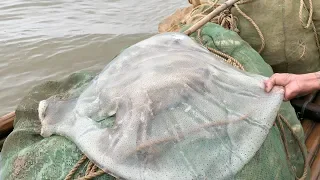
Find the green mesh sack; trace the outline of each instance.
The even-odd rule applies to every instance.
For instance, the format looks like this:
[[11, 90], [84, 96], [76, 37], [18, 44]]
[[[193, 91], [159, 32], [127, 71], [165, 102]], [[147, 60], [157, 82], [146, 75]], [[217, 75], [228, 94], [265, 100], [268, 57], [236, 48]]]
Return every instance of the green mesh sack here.
[[[311, 26], [308, 28], [304, 28], [308, 20], [309, 11], [304, 8], [302, 10], [302, 16], [301, 16], [303, 24], [301, 23], [299, 14], [300, 4], [299, 0], [291, 1], [265, 0], [255, 0], [242, 4], [238, 5], [241, 11], [242, 11], [255, 22], [260, 29], [264, 37], [265, 47], [261, 54], [261, 55], [268, 64], [272, 66], [274, 72], [281, 73], [306, 73], [318, 71], [320, 70], [319, 52], [317, 45], [314, 31]], [[238, 17], [238, 28], [240, 31], [240, 36], [252, 46], [256, 51], [260, 50], [262, 43], [262, 39], [258, 34], [257, 30], [247, 18], [243, 16], [234, 6], [231, 13]], [[312, 1], [317, 5], [319, 1]], [[313, 15], [318, 16], [318, 12]], [[314, 11], [318, 11], [315, 7]]]
[[[54, 95], [61, 95], [61, 98], [76, 96], [80, 93], [95, 76], [95, 73], [82, 72], [84, 73], [75, 73], [60, 81], [50, 81], [34, 87], [28, 95], [21, 101], [16, 110], [16, 118], [14, 122], [14, 130], [7, 138], [4, 144], [1, 154], [1, 175], [0, 179], [19, 179], [23, 180], [32, 179], [64, 179], [77, 162], [81, 158], [82, 154], [74, 143], [61, 136], [54, 136], [47, 138], [40, 137], [40, 131], [41, 125], [38, 119], [38, 112], [37, 112], [39, 101]], [[74, 177], [84, 176], [86, 169], [83, 165], [76, 173]], [[114, 179], [106, 174], [97, 178], [98, 179]], [[89, 163], [86, 161], [85, 165]]]
[[[63, 99], [77, 97], [87, 86], [90, 81], [94, 78], [94, 74], [85, 73], [75, 74], [59, 82], [48, 82], [34, 88], [29, 95], [24, 98], [16, 110], [17, 116], [15, 123], [15, 128], [6, 141], [2, 153], [1, 168], [1, 179], [63, 179], [81, 157], [81, 152], [72, 142], [60, 136], [51, 136], [47, 138], [40, 137], [40, 124], [37, 110], [39, 101], [46, 99], [54, 95]], [[236, 176], [235, 179], [294, 179], [295, 175], [302, 176], [304, 163], [302, 155], [297, 142], [304, 144], [304, 137], [301, 125], [297, 119], [294, 111], [289, 103], [283, 103], [279, 113], [283, 115], [289, 122], [291, 128], [298, 139], [294, 138], [289, 130], [285, 128], [285, 134], [287, 145], [289, 151], [288, 155], [289, 161], [287, 160], [283, 141], [281, 140], [280, 125], [272, 127], [266, 139], [260, 149], [250, 161]], [[256, 51], [255, 51], [234, 32], [226, 30], [215, 24], [208, 24], [201, 30], [201, 42], [205, 45], [219, 50], [236, 58], [244, 67], [246, 71], [266, 76], [270, 76], [272, 73], [271, 67], [265, 63]], [[76, 177], [85, 173], [84, 167], [74, 176]], [[99, 178], [104, 179], [112, 178], [111, 176], [104, 175]], [[191, 36], [196, 37], [197, 33]], [[306, 151], [305, 146], [302, 151]]]

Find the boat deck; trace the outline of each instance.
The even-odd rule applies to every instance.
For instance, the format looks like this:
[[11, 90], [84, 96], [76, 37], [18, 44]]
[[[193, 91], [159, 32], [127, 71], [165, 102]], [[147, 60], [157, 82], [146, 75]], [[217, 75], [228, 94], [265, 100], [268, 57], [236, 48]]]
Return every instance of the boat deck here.
[[310, 166], [311, 170], [311, 180], [316, 180], [320, 179], [320, 150], [319, 152], [320, 146], [320, 123], [312, 120], [311, 120], [306, 119], [302, 121], [302, 125], [305, 133], [306, 139], [306, 144], [308, 152], [307, 161], [307, 162]]

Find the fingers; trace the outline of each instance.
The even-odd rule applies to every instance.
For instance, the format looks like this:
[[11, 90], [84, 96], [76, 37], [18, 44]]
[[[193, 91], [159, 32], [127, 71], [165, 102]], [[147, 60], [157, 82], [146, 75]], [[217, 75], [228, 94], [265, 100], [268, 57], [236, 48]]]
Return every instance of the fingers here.
[[270, 92], [274, 86], [283, 86], [285, 91], [284, 96], [284, 101], [288, 101], [296, 97], [297, 97], [297, 95], [305, 93], [309, 93], [318, 87], [315, 82], [315, 80], [319, 81], [314, 76], [314, 74], [306, 74], [300, 75], [285, 73], [281, 73], [283, 74], [275, 74], [265, 81], [265, 90], [266, 92]]
[[272, 75], [269, 79], [264, 82], [265, 84], [265, 90], [266, 92], [270, 92], [274, 86], [286, 86], [290, 81], [290, 74], [285, 73], [279, 74], [275, 73], [277, 74]]
[[266, 92], [270, 92], [274, 85], [274, 81], [271, 81], [270, 79], [265, 81], [264, 82], [265, 86], [265, 90]]

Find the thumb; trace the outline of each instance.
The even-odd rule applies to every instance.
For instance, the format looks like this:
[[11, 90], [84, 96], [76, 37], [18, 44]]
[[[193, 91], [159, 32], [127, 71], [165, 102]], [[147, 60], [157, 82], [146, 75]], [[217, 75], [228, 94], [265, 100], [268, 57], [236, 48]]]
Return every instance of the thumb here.
[[290, 82], [285, 88], [284, 100], [286, 101], [290, 101], [292, 99], [296, 97], [301, 93], [302, 93], [301, 89], [297, 81], [292, 81], [294, 82]]

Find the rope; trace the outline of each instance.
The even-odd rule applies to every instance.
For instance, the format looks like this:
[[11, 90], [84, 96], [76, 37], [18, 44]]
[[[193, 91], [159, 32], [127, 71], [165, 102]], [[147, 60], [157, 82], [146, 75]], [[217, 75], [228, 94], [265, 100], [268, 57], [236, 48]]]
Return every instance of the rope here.
[[[192, 10], [189, 14], [185, 19], [184, 21], [185, 23], [183, 24], [191, 24], [196, 21], [197, 22], [201, 20], [206, 17], [209, 13], [211, 11], [212, 11], [218, 7], [219, 7], [219, 0], [215, 0], [213, 1], [209, 1], [205, 3], [201, 4], [201, 6], [198, 6], [192, 9]], [[239, 31], [237, 27], [237, 23], [238, 19], [233, 15], [231, 13], [229, 9], [225, 9], [218, 15], [209, 20], [208, 22], [212, 22], [213, 23], [218, 24], [227, 29], [234, 31], [238, 33]], [[198, 12], [200, 8], [204, 8], [206, 9], [202, 9], [202, 12]], [[177, 26], [175, 24], [169, 31]]]
[[277, 123], [276, 125], [280, 130], [280, 135], [282, 140], [284, 144], [284, 148], [286, 153], [286, 157], [288, 161], [290, 161], [290, 157], [288, 147], [287, 141], [284, 131], [285, 133], [284, 127], [281, 121], [279, 119], [281, 118], [277, 118], [277, 120], [279, 124], [280, 127], [278, 127]]
[[200, 0], [189, 0], [187, 1], [195, 7], [199, 6], [201, 4]]
[[90, 173], [93, 173], [97, 171], [98, 167], [95, 165], [94, 165], [91, 170]]
[[300, 0], [299, 17], [300, 22], [302, 26], [306, 29], [308, 29], [312, 24], [312, 30], [313, 28], [315, 38], [319, 53], [320, 53], [320, 48], [319, 39], [316, 28], [312, 19], [313, 15], [313, 4], [312, 0], [309, 0], [309, 2], [310, 8], [308, 21], [306, 25], [304, 25], [303, 20], [302, 14], [303, 8], [304, 7], [307, 12], [308, 10], [305, 3], [304, 4], [304, 0]]
[[304, 151], [303, 145], [299, 140], [299, 139], [290, 126], [290, 125], [287, 119], [280, 114], [278, 114], [278, 120], [284, 122], [287, 127], [291, 133], [292, 135], [298, 143], [301, 153], [302, 151], [304, 162], [304, 169], [303, 174], [300, 178], [296, 177], [296, 179], [301, 180], [305, 180], [307, 178], [308, 172], [308, 165], [306, 161], [307, 157], [307, 153], [308, 152]]
[[291, 167], [290, 169], [293, 175], [294, 174], [297, 180], [298, 179], [299, 179], [296, 175], [296, 173], [294, 169], [293, 168], [292, 164], [290, 160], [290, 154], [288, 148], [289, 150], [288, 146], [287, 139], [286, 139], [284, 127], [282, 121], [281, 122], [280, 117], [278, 117], [279, 115], [277, 117], [277, 121], [279, 124], [280, 128], [277, 126], [280, 130], [280, 135], [284, 146], [287, 162], [290, 167]]
[[99, 169], [98, 171], [91, 173], [85, 176], [78, 179], [79, 180], [89, 180], [104, 174], [105, 172], [103, 170]]
[[285, 145], [285, 149], [288, 161], [289, 159], [290, 161], [290, 154], [288, 148], [287, 139], [286, 139], [284, 127], [282, 122], [280, 121], [279, 120], [279, 124], [282, 132], [284, 145]]
[[94, 165], [95, 164], [90, 161], [88, 165], [87, 164], [87, 168], [85, 174], [86, 175], [87, 175], [91, 173]]
[[240, 0], [228, 0], [216, 8], [211, 12], [207, 15], [192, 26], [190, 27], [185, 31], [184, 30], [184, 34], [189, 35], [201, 28], [201, 27], [226, 9], [230, 7], [234, 4], [238, 2]]
[[319, 52], [320, 54], [320, 47], [318, 35], [316, 28], [313, 22], [312, 21], [312, 25], [315, 36], [316, 42]]
[[[92, 179], [99, 176], [100, 176], [107, 172], [105, 172], [97, 167], [93, 162], [89, 161], [89, 162], [86, 169], [85, 176], [81, 177], [80, 177], [76, 180], [87, 180]], [[72, 169], [68, 174], [65, 179], [66, 180], [71, 180], [74, 175], [76, 172], [80, 167], [88, 158], [84, 155], [81, 158]], [[112, 177], [115, 177], [119, 179], [119, 178], [115, 176]]]
[[212, 11], [212, 9], [216, 8], [218, 4], [218, 0], [214, 0], [216, 1], [211, 1], [208, 3], [201, 4], [204, 5], [208, 4], [210, 6], [204, 10], [199, 14], [194, 15], [195, 12], [201, 8], [199, 7], [203, 7], [204, 6], [200, 6], [194, 7], [190, 13], [185, 20], [186, 24], [189, 24], [191, 20], [192, 23], [192, 20], [190, 19], [194, 19], [193, 20], [197, 18], [202, 19], [206, 16], [207, 16], [209, 11]]
[[245, 71], [245, 69], [243, 65], [231, 56], [220, 51], [209, 47], [203, 44], [203, 41], [201, 37], [201, 29], [198, 29], [197, 33], [197, 37], [199, 41], [200, 44], [204, 46], [211, 52], [222, 57], [222, 58], [226, 60], [225, 61], [235, 67], [236, 67], [241, 70]]
[[255, 24], [254, 20], [247, 15], [239, 8], [238, 4], [243, 4], [253, 1], [251, 0], [246, 0], [248, 1], [243, 1], [239, 3], [234, 4], [235, 7], [238, 12], [246, 19], [252, 24], [258, 33], [259, 36], [261, 40], [261, 46], [259, 51], [257, 52], [261, 53], [264, 50], [265, 46], [265, 40], [263, 35], [260, 29], [256, 23]]
[[249, 3], [253, 1], [254, 0], [243, 0], [241, 1], [240, 1], [236, 4], [240, 5]]
[[206, 48], [213, 53], [214, 53], [224, 58], [225, 59], [226, 59], [225, 61], [235, 67], [236, 67], [241, 70], [245, 71], [245, 69], [243, 65], [231, 56], [228, 55], [222, 52], [212, 48], [208, 47]]
[[76, 164], [66, 177], [65, 180], [71, 180], [72, 178], [72, 177], [78, 169], [87, 159], [87, 158], [84, 154], [81, 158]]
[[[97, 171], [95, 171], [99, 168], [90, 161], [87, 166], [86, 172], [84, 177], [79, 177], [78, 180], [87, 180], [92, 179], [101, 175], [105, 173], [104, 171], [100, 169]], [[66, 177], [65, 180], [71, 180], [75, 173], [79, 168], [87, 159], [87, 158], [84, 154], [79, 161], [77, 163], [72, 169]]]
[[309, 14], [308, 21], [306, 25], [304, 25], [302, 14], [303, 12], [303, 7], [307, 10], [306, 6], [304, 2], [304, 0], [300, 0], [299, 16], [299, 19], [302, 26], [307, 29], [308, 28], [309, 28], [312, 22], [313, 10], [313, 4], [312, 0], [309, 0], [310, 9]]
[[[201, 13], [203, 16], [203, 17], [207, 15], [208, 14], [204, 14], [209, 12], [208, 11], [216, 7], [217, 7], [218, 3], [218, 0], [214, 0], [216, 1], [211, 1], [208, 3], [206, 4], [211, 5]], [[199, 6], [195, 7], [191, 12], [190, 14], [192, 17], [195, 12], [197, 10], [201, 7]]]
[[306, 52], [306, 45], [303, 43], [299, 43], [299, 47], [300, 45], [303, 49], [302, 53], [299, 58], [300, 59], [302, 59], [304, 56]]

